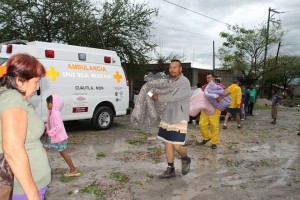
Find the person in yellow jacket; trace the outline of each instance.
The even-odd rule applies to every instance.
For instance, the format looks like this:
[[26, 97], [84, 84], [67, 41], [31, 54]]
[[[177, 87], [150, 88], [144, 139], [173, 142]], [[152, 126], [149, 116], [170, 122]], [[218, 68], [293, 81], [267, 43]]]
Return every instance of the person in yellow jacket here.
[[[203, 112], [201, 112], [200, 116], [199, 125], [200, 131], [202, 135], [203, 139], [202, 142], [198, 143], [201, 145], [205, 145], [208, 141], [211, 141], [211, 147], [212, 149], [216, 149], [217, 148], [218, 140], [219, 127], [221, 111], [217, 109], [216, 110], [214, 114], [214, 115], [209, 116]], [[207, 74], [207, 83], [208, 83], [215, 80], [215, 75], [211, 73], [209, 74]], [[221, 84], [216, 82], [217, 85], [223, 88], [224, 88], [224, 85]], [[207, 85], [207, 84], [203, 86], [202, 87], [203, 92], [204, 91]], [[208, 129], [208, 124], [211, 127], [209, 128]]]
[[225, 117], [224, 123], [222, 126], [223, 129], [227, 129], [227, 122], [231, 114], [236, 116], [236, 120], [238, 124], [238, 127], [239, 129], [243, 126], [239, 123], [241, 122], [240, 117], [240, 109], [242, 97], [242, 92], [240, 87], [239, 86], [239, 81], [235, 80], [227, 89], [227, 93], [224, 95], [230, 95], [231, 99], [231, 105], [226, 109], [227, 113]]

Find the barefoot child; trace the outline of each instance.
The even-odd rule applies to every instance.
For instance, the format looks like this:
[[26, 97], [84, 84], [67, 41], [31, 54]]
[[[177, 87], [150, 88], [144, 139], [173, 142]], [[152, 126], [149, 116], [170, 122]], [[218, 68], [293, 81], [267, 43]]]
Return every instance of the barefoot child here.
[[66, 152], [68, 140], [67, 141], [68, 136], [65, 129], [61, 116], [60, 109], [62, 108], [63, 104], [63, 99], [60, 97], [56, 95], [51, 95], [46, 99], [47, 103], [48, 111], [48, 117], [46, 125], [45, 123], [46, 129], [46, 142], [44, 146], [47, 151], [50, 147], [50, 149], [54, 149], [60, 152], [61, 155], [64, 159], [70, 168], [69, 172], [65, 174], [63, 175], [65, 176], [80, 176], [81, 174], [82, 173], [78, 172], [73, 163], [71, 159]]

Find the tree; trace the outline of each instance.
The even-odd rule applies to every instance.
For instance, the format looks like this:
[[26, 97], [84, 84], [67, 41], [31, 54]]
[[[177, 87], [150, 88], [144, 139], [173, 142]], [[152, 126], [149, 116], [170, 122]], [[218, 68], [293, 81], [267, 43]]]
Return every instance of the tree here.
[[296, 78], [300, 77], [300, 57], [298, 56], [290, 56], [285, 55], [281, 56], [276, 59], [275, 57], [270, 59], [267, 64], [274, 70], [272, 70], [265, 74], [264, 79], [265, 77], [264, 85], [265, 83], [265, 92], [268, 93], [268, 98], [272, 97], [271, 96], [271, 89], [273, 89], [275, 85], [276, 86], [283, 86], [283, 90], [287, 89], [292, 81]]
[[68, 44], [115, 50], [121, 58], [122, 62], [132, 64], [147, 63], [150, 59], [146, 54], [155, 48], [156, 44], [151, 42], [151, 31], [154, 17], [159, 13], [157, 9], [148, 8], [147, 3], [137, 3], [131, 4], [129, 0], [121, 0], [105, 1], [102, 7], [98, 8], [88, 0], [0, 0], [0, 41], [3, 42], [17, 39], [21, 39], [31, 41], [36, 40], [40, 41], [66, 43]]
[[162, 69], [163, 72], [163, 64], [166, 63], [170, 62], [175, 59], [177, 59], [181, 61], [182, 63], [185, 59], [185, 55], [184, 54], [182, 55], [177, 54], [173, 52], [171, 52], [168, 56], [164, 56], [160, 54], [157, 54], [157, 58], [154, 60], [157, 62], [158, 66], [158, 68]]
[[156, 47], [155, 43], [151, 42], [152, 37], [151, 32], [154, 17], [158, 15], [158, 9], [148, 7], [146, 3], [132, 3], [128, 0], [120, 0], [106, 1], [101, 5], [92, 4], [89, 0], [0, 0], [0, 42], [3, 42], [18, 39], [32, 41], [36, 40], [40, 41], [66, 43], [68, 44], [113, 50], [121, 57], [122, 64], [126, 67], [128, 76], [132, 84], [134, 78], [143, 76], [146, 71], [145, 65], [151, 58], [146, 55]]
[[0, 36], [0, 41], [7, 41], [17, 39], [24, 39], [30, 41], [36, 40], [40, 41], [70, 43], [68, 44], [80, 45], [80, 43], [74, 39], [76, 38], [84, 42], [84, 35], [88, 36], [89, 29], [86, 25], [90, 26], [91, 24], [95, 24], [91, 16], [94, 9], [91, 3], [87, 0], [45, 0], [41, 1], [23, 0], [0, 0], [1, 5], [0, 10], [0, 30], [2, 34]]
[[284, 55], [286, 56], [280, 56], [276, 65], [277, 66], [276, 69], [275, 73], [281, 82], [281, 83], [285, 90], [288, 86], [295, 78], [300, 77], [300, 57], [298, 56], [290, 56]]
[[111, 49], [117, 51], [123, 62], [131, 64], [147, 63], [150, 59], [146, 54], [150, 52], [157, 46], [149, 40], [152, 38], [151, 32], [152, 26], [152, 19], [157, 16], [158, 10], [156, 9], [148, 8], [147, 4], [143, 3], [139, 3], [131, 4], [129, 0], [114, 0], [111, 2], [104, 2], [103, 9], [99, 11], [99, 18], [98, 22], [101, 35], [103, 43], [98, 45], [103, 47], [107, 49]]
[[[264, 70], [263, 66], [265, 45], [266, 43], [266, 28], [264, 25], [260, 25], [260, 27], [255, 29], [248, 29], [237, 25], [233, 26], [228, 26], [229, 32], [221, 32], [220, 36], [226, 40], [221, 48], [219, 48], [219, 58], [221, 62], [223, 69], [231, 69], [239, 71], [244, 75], [245, 79], [254, 82], [260, 79], [262, 75], [271, 70], [268, 65]], [[272, 48], [276, 44], [280, 41], [284, 33], [279, 24], [279, 26], [271, 28], [268, 43], [268, 49]]]

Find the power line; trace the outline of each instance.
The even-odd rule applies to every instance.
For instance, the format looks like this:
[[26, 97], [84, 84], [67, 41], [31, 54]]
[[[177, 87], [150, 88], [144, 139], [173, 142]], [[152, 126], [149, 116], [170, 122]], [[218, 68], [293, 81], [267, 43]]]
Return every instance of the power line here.
[[288, 49], [290, 48], [284, 47], [286, 49], [294, 54], [298, 54], [292, 50]]
[[288, 52], [284, 47], [283, 50], [288, 56], [292, 56], [290, 52]]
[[215, 21], [226, 25], [231, 26], [230, 24], [219, 20], [208, 16], [192, 10], [182, 6], [174, 3], [167, 0], [162, 0], [170, 4], [174, 5], [183, 9], [194, 13], [199, 15], [210, 19]]
[[191, 32], [181, 29], [174, 27], [164, 25], [160, 24], [160, 26], [165, 27], [169, 29], [177, 30], [187, 33], [191, 34], [196, 35], [199, 37], [203, 37], [203, 34], [202, 34]]

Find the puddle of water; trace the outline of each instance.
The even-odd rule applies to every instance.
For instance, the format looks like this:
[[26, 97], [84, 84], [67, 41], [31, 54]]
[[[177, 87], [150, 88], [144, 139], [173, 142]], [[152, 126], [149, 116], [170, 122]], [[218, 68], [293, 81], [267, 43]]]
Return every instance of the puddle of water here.
[[[224, 155], [223, 158], [232, 161], [236, 161], [243, 160], [249, 162], [258, 162], [264, 159], [269, 160], [275, 160], [284, 159], [288, 160], [280, 165], [278, 164], [275, 169], [279, 173], [274, 173], [271, 169], [269, 173], [273, 173], [273, 175], [271, 175], [275, 181], [267, 187], [270, 188], [280, 185], [286, 185], [286, 180], [290, 175], [288, 174], [288, 170], [284, 170], [289, 168], [297, 158], [299, 154], [298, 147], [299, 146], [284, 142], [273, 145], [265, 144], [259, 146], [255, 146], [241, 149], [239, 153], [234, 155], [228, 154], [230, 155]], [[232, 180], [232, 177], [229, 176], [222, 178], [225, 183], [230, 185], [235, 184], [239, 184], [243, 182], [240, 180]], [[219, 171], [219, 175], [226, 171], [224, 169]]]
[[288, 174], [288, 170], [285, 169], [288, 169], [298, 157], [299, 153], [298, 146], [296, 145], [284, 143], [281, 143], [277, 145], [279, 146], [275, 146], [275, 155], [279, 156], [277, 157], [287, 158], [287, 160], [283, 165], [279, 166], [279, 169], [283, 169], [285, 170], [281, 170], [281, 172], [277, 181], [270, 185], [269, 188], [271, 188], [280, 185], [284, 185], [286, 184], [286, 180], [290, 175]]
[[201, 190], [194, 188], [184, 188], [180, 190], [175, 190], [173, 194], [173, 198], [172, 196], [171, 200], [186, 200], [195, 198], [201, 196]]

